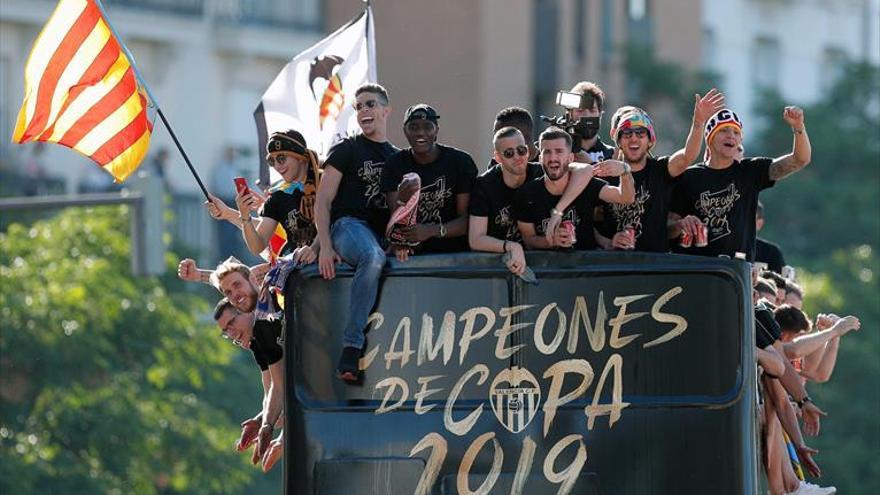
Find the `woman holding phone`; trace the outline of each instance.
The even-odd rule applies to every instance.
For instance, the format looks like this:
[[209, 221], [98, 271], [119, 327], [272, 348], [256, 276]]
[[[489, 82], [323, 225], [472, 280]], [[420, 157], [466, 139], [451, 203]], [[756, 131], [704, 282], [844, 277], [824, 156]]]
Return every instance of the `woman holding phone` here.
[[[317, 258], [317, 244], [314, 220], [314, 203], [319, 177], [317, 153], [307, 148], [303, 135], [294, 129], [274, 133], [268, 138], [266, 161], [281, 175], [283, 182], [270, 188], [268, 199], [260, 206], [261, 198], [249, 188], [244, 180], [235, 180], [237, 210], [229, 207], [213, 195], [207, 206], [212, 217], [228, 221], [240, 227], [249, 251], [258, 255], [268, 247], [277, 227], [281, 226], [286, 236], [286, 244], [279, 254], [294, 253], [294, 262], [312, 263]], [[250, 213], [258, 211], [258, 217], [254, 218]]]

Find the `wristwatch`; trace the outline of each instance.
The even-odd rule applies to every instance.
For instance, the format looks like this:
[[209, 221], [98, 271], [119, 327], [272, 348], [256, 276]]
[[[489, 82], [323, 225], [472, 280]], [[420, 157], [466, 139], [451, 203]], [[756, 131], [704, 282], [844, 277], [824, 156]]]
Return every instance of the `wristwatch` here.
[[439, 225], [439, 236], [440, 238], [444, 238], [446, 236], [447, 232], [445, 227], [443, 223], [441, 222]]
[[807, 402], [812, 402], [812, 399], [808, 396], [810, 395], [806, 395], [801, 399], [796, 401], [797, 406], [798, 405], [799, 409], [803, 409], [803, 408]]
[[555, 208], [554, 207], [551, 211], [551, 215], [554, 216], [559, 216], [559, 217], [563, 216], [563, 212]]

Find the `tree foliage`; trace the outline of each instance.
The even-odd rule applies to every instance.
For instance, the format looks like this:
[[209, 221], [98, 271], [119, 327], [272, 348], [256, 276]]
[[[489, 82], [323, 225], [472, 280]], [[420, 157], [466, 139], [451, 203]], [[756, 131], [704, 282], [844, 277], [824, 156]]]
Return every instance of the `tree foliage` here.
[[[807, 127], [812, 145], [812, 159], [807, 168], [762, 194], [767, 220], [762, 234], [782, 244], [788, 262], [805, 270], [803, 281], [806, 287], [805, 309], [810, 316], [820, 312], [858, 315], [863, 329], [843, 337], [834, 374], [828, 383], [807, 385], [815, 401], [830, 414], [823, 422], [821, 437], [811, 442], [822, 451], [817, 458], [825, 474], [823, 484], [836, 485], [841, 493], [880, 493], [880, 467], [873, 460], [880, 447], [880, 424], [875, 413], [880, 409], [880, 392], [877, 385], [880, 374], [880, 293], [877, 277], [880, 273], [880, 220], [877, 213], [880, 209], [880, 68], [865, 64], [852, 64], [844, 72], [843, 76], [817, 103], [804, 106]], [[781, 120], [782, 109], [787, 103], [777, 93], [763, 93], [755, 110], [760, 117], [756, 139], [749, 141], [748, 155], [778, 156], [791, 150], [791, 131]]]
[[260, 389], [254, 370], [245, 375], [243, 353], [214, 337], [212, 326], [195, 320], [208, 309], [202, 300], [182, 292], [169, 293], [177, 285], [154, 277], [132, 277], [126, 207], [66, 210], [55, 218], [30, 225], [13, 224], [0, 238], [0, 313], [3, 319], [0, 334], [0, 400], [0, 493], [241, 493], [256, 472], [232, 448], [241, 414], [242, 401], [258, 408]]

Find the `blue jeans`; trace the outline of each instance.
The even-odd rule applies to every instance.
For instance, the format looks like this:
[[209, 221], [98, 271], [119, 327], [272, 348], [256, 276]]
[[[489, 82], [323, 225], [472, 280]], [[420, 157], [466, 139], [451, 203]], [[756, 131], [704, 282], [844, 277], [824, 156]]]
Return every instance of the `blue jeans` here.
[[355, 268], [351, 289], [349, 318], [344, 331], [343, 345], [362, 349], [365, 342], [364, 332], [369, 315], [376, 301], [380, 277], [386, 262], [386, 256], [373, 232], [365, 221], [352, 217], [341, 217], [333, 223], [330, 234], [334, 249], [345, 262]]

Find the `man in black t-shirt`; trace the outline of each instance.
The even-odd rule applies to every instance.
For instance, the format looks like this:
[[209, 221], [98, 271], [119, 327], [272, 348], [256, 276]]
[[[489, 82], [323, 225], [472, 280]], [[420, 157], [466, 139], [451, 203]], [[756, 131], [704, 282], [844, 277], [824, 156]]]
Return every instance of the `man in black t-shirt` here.
[[[634, 196], [632, 179], [628, 165], [618, 162], [605, 162], [602, 167], [615, 170], [609, 175], [622, 176], [621, 186], [611, 186], [603, 180], [596, 177], [595, 170], [583, 190], [574, 201], [572, 207], [565, 211], [556, 211], [554, 207], [568, 185], [571, 177], [569, 166], [575, 158], [571, 150], [571, 136], [561, 129], [552, 127], [542, 133], [539, 140], [539, 146], [544, 176], [527, 183], [519, 189], [514, 202], [514, 212], [520, 232], [527, 247], [534, 249], [570, 248], [581, 250], [595, 249], [596, 245], [593, 229], [593, 210], [600, 200], [616, 203], [632, 202]], [[561, 225], [550, 233], [546, 227], [552, 216], [561, 217]], [[574, 236], [568, 226], [567, 221], [573, 226]]]
[[[656, 143], [656, 135], [652, 120], [644, 110], [632, 106], [621, 107], [612, 118], [611, 136], [621, 153], [623, 160], [631, 166], [635, 190], [635, 201], [630, 204], [615, 204], [603, 203], [603, 221], [599, 223], [597, 240], [602, 248], [657, 252], [668, 252], [667, 220], [670, 196], [675, 179], [696, 159], [701, 149], [702, 139], [701, 132], [707, 119], [724, 105], [724, 95], [713, 88], [703, 97], [696, 95], [691, 129], [684, 147], [669, 156], [657, 158], [648, 155]], [[563, 210], [567, 205], [564, 197], [556, 209]], [[618, 183], [617, 178], [607, 178], [608, 183], [614, 185]]]
[[[410, 146], [389, 157], [382, 175], [381, 190], [386, 193], [388, 205], [401, 206], [411, 191], [399, 191], [404, 174], [415, 173], [422, 179], [415, 224], [399, 230], [407, 241], [420, 244], [416, 249], [421, 254], [467, 251], [468, 203], [478, 169], [470, 155], [458, 149], [437, 143], [439, 116], [434, 108], [425, 104], [418, 104], [407, 109], [404, 119], [404, 132]], [[393, 244], [392, 248], [400, 261], [405, 261], [410, 253], [410, 248]]]
[[[786, 264], [783, 253], [778, 245], [757, 236], [755, 246], [755, 261], [767, 263], [769, 269], [777, 273], [782, 273], [782, 269]], [[756, 215], [756, 235], [762, 228], [765, 221], [763, 204], [758, 200]]]
[[470, 198], [468, 235], [469, 245], [472, 250], [500, 253], [510, 253], [511, 257], [507, 265], [511, 272], [520, 275], [525, 271], [526, 263], [521, 238], [512, 210], [513, 200], [516, 192], [522, 185], [543, 175], [541, 164], [528, 162], [530, 150], [523, 135], [516, 127], [508, 126], [497, 131], [494, 136], [494, 159], [498, 162], [477, 178]]
[[[255, 313], [238, 311], [228, 299], [224, 297], [217, 304], [214, 311], [214, 319], [221, 330], [221, 336], [232, 341], [236, 345], [251, 352], [261, 372], [264, 394], [260, 414], [242, 423], [242, 434], [237, 446], [237, 450], [246, 450], [252, 441], [257, 440], [252, 461], [255, 465], [270, 448], [270, 442], [274, 428], [282, 413], [284, 398], [284, 371], [283, 350], [281, 343], [283, 322], [279, 320], [269, 321], [256, 319]], [[255, 432], [258, 424], [260, 429]]]
[[774, 186], [775, 181], [785, 178], [807, 165], [811, 156], [810, 143], [806, 133], [802, 109], [790, 106], [784, 109], [783, 120], [792, 128], [794, 139], [792, 153], [776, 158], [748, 158], [736, 161], [737, 149], [742, 144], [742, 124], [738, 116], [730, 109], [722, 109], [708, 120], [704, 129], [705, 140], [707, 144], [707, 160], [689, 168], [681, 175], [673, 193], [672, 211], [681, 217], [694, 216], [694, 222], [680, 222], [678, 227], [696, 235], [701, 221], [708, 229], [708, 246], [683, 248], [676, 243], [674, 252], [711, 256], [724, 255], [734, 257], [737, 252], [745, 253], [747, 259], [754, 260], [756, 228], [755, 217], [759, 191]]
[[317, 193], [316, 210], [316, 225], [320, 244], [319, 269], [323, 277], [328, 280], [335, 277], [335, 263], [344, 261], [356, 269], [350, 292], [351, 310], [344, 332], [343, 350], [337, 364], [337, 376], [347, 382], [355, 382], [358, 378], [358, 361], [365, 341], [364, 332], [369, 314], [375, 304], [380, 277], [386, 262], [386, 256], [380, 242], [389, 214], [383, 195], [379, 191], [380, 178], [387, 158], [398, 150], [387, 139], [387, 118], [391, 111], [387, 91], [378, 84], [364, 84], [355, 91], [355, 106], [362, 134], [344, 140], [333, 148], [325, 161], [323, 177]]

